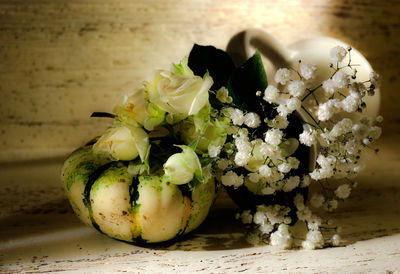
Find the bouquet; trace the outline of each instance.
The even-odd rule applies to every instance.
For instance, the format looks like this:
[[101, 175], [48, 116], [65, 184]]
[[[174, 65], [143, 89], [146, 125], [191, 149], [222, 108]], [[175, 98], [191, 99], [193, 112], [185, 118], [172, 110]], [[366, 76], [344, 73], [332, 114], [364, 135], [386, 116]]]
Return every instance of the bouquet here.
[[[204, 221], [222, 185], [241, 210], [236, 217], [249, 227], [248, 241], [253, 244], [268, 243], [286, 248], [298, 246], [308, 249], [340, 244], [338, 233], [327, 239], [321, 232], [328, 224], [312, 212], [311, 208], [321, 208], [330, 211], [336, 208], [340, 200], [345, 200], [356, 185], [354, 178], [364, 166], [366, 151], [381, 134], [381, 128], [375, 125], [382, 121], [382, 117], [371, 118], [362, 116], [365, 96], [373, 96], [379, 84], [379, 76], [374, 73], [362, 82], [356, 81], [357, 69], [351, 62], [351, 48], [336, 47], [330, 51], [332, 75], [318, 86], [310, 86], [310, 80], [319, 72], [314, 65], [300, 62], [298, 68], [280, 68], [273, 77], [278, 86], [269, 85], [260, 54], [256, 53], [243, 64], [236, 67], [227, 52], [209, 46], [194, 45], [189, 55], [178, 64], [173, 64], [169, 70], [157, 70], [150, 81], [134, 93], [125, 95], [111, 113], [96, 112], [92, 115], [114, 119], [112, 126], [104, 133], [73, 153], [65, 162], [62, 173], [62, 180], [73, 210], [84, 223], [113, 238], [141, 244], [167, 241], [194, 230]], [[321, 188], [311, 193], [308, 188], [312, 184], [318, 184]]]

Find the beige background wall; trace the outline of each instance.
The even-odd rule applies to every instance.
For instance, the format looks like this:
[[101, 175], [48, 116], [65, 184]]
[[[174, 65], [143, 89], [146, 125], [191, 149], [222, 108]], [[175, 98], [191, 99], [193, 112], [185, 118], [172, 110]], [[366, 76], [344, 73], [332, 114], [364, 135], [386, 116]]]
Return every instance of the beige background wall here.
[[399, 123], [398, 106], [400, 102], [398, 94], [400, 86], [400, 1], [322, 1], [318, 0], [244, 1], [156, 1], [59, 0], [19, 1], [2, 0], [0, 7], [0, 162], [63, 156], [106, 128], [107, 121], [88, 117], [94, 111], [110, 111], [120, 95], [141, 86], [142, 81], [149, 79], [154, 69], [168, 67], [171, 62], [175, 62], [188, 53], [193, 43], [210, 44], [223, 49], [234, 34], [249, 27], [261, 28], [269, 32], [286, 45], [300, 39], [324, 35], [339, 38], [359, 49], [382, 76], [383, 82], [382, 112], [385, 117], [385, 135], [397, 129], [388, 125]]

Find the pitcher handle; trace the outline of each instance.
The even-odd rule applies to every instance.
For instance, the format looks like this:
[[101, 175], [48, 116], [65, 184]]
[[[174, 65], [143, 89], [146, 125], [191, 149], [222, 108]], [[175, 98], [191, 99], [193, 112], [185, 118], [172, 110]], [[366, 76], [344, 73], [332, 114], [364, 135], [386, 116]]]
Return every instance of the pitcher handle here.
[[258, 29], [248, 29], [239, 33], [232, 38], [228, 44], [227, 48], [227, 52], [232, 56], [234, 60], [238, 65], [243, 63], [254, 54], [253, 48], [257, 49], [260, 53], [272, 62], [275, 67], [286, 67], [289, 65], [291, 57], [293, 56], [293, 52], [276, 40], [273, 36], [266, 32]]

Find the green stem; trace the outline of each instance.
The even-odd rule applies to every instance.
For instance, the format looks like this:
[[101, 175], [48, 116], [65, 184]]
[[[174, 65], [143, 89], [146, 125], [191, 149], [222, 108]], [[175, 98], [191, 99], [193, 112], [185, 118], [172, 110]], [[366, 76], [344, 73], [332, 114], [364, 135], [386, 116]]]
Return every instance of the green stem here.
[[323, 130], [321, 126], [320, 127], [319, 122], [316, 121], [314, 117], [310, 114], [304, 106], [301, 106], [301, 107], [308, 115], [320, 129]]

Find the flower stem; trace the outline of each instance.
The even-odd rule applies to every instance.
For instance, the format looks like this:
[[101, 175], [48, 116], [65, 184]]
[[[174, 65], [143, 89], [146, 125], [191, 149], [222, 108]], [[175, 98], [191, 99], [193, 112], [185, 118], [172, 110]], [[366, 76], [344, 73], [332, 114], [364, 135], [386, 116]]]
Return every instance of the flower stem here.
[[304, 106], [301, 106], [301, 107], [308, 115], [320, 129], [323, 130], [321, 126], [319, 125], [319, 121], [318, 123], [315, 119]]

